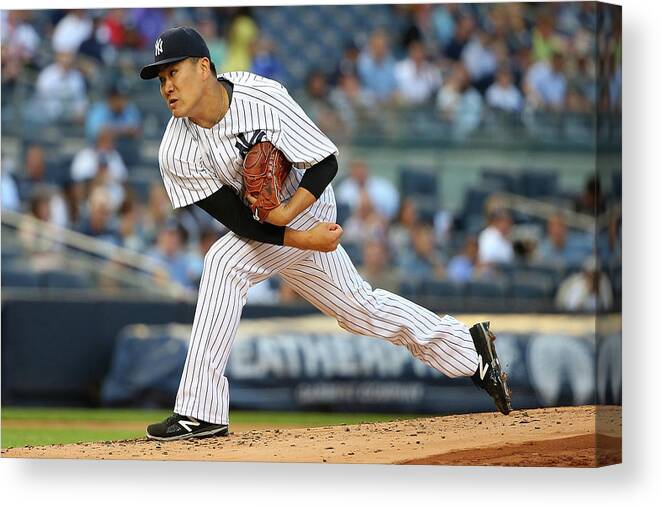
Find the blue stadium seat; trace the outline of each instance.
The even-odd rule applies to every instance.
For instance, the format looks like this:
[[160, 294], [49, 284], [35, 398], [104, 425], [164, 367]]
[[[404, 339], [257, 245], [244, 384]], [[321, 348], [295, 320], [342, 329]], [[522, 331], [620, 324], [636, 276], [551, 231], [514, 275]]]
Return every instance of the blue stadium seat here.
[[470, 281], [466, 286], [467, 295], [471, 297], [488, 298], [502, 298], [506, 297], [508, 287], [506, 282], [502, 281], [487, 281], [478, 280], [474, 281]]
[[521, 173], [520, 178], [521, 193], [527, 197], [536, 198], [554, 196], [557, 191], [557, 174], [550, 171], [529, 170]]
[[82, 275], [75, 273], [60, 271], [50, 271], [43, 274], [42, 278], [44, 286], [50, 288], [57, 288], [76, 289], [91, 288], [92, 285], [89, 279]]
[[421, 290], [421, 284], [419, 281], [409, 280], [405, 280], [400, 283], [399, 288], [399, 294], [403, 297], [408, 299], [413, 300], [417, 299], [420, 294]]
[[512, 295], [516, 298], [522, 299], [541, 298], [551, 298], [554, 286], [553, 279], [547, 277], [543, 275], [526, 273], [520, 273], [514, 275], [511, 286], [512, 290]]
[[447, 297], [461, 297], [465, 291], [463, 286], [452, 282], [448, 280], [424, 280], [419, 289], [419, 293], [424, 296]]
[[504, 169], [488, 168], [484, 168], [481, 173], [482, 181], [490, 188], [496, 191], [515, 193], [519, 192], [519, 185], [516, 176]]
[[404, 195], [422, 195], [437, 198], [438, 190], [438, 179], [437, 175], [432, 169], [422, 170], [414, 168], [400, 168], [400, 192]]
[[147, 202], [149, 197], [150, 188], [154, 181], [149, 181], [142, 179], [133, 179], [129, 178], [128, 184], [131, 189], [135, 192], [138, 199], [143, 202]]
[[3, 287], [26, 288], [39, 288], [39, 278], [38, 274], [30, 270], [8, 269], [2, 269], [2, 273], [1, 275]]

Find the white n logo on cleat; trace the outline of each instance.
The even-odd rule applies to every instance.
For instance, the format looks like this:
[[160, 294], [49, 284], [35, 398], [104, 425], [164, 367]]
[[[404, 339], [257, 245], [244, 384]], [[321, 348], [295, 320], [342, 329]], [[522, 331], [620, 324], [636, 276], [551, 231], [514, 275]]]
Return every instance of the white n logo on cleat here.
[[186, 430], [186, 431], [191, 432], [191, 426], [200, 426], [200, 423], [196, 421], [187, 421], [181, 420], [177, 422]]
[[481, 355], [478, 355], [479, 362], [478, 369], [479, 374], [481, 380], [484, 380], [484, 378], [488, 370], [489, 366], [489, 364], [484, 364], [483, 359]]

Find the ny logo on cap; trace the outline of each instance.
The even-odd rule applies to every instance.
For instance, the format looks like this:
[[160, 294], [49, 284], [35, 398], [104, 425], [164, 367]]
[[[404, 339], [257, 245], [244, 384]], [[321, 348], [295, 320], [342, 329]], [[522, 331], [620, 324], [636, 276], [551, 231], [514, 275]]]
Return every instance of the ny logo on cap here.
[[155, 56], [156, 56], [160, 55], [163, 51], [163, 42], [161, 38], [159, 38], [155, 43]]

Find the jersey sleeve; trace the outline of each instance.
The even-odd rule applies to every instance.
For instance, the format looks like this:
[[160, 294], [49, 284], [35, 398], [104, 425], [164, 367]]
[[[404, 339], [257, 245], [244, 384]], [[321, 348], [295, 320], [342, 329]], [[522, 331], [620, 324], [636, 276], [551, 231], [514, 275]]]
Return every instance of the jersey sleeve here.
[[198, 149], [197, 144], [187, 133], [183, 124], [176, 124], [171, 121], [166, 130], [159, 151], [159, 166], [165, 188], [173, 208], [180, 208], [197, 202], [218, 191], [223, 186], [218, 178], [204, 168], [198, 161]]
[[274, 97], [273, 108], [277, 118], [277, 129], [271, 142], [284, 153], [288, 160], [292, 162], [293, 166], [299, 169], [307, 169], [325, 159], [329, 156], [338, 154], [337, 146], [318, 128], [284, 88]]

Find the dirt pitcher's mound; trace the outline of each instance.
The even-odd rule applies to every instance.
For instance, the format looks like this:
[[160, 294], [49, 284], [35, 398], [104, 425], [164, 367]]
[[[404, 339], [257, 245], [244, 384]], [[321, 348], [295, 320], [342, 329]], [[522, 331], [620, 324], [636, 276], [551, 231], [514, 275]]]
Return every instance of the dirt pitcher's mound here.
[[[3, 457], [110, 459], [252, 461], [295, 462], [440, 464], [530, 466], [591, 466], [621, 462], [621, 409], [617, 407], [599, 407], [598, 433], [595, 429], [597, 409], [593, 406], [516, 411], [508, 416], [492, 413], [426, 418], [394, 422], [297, 429], [268, 429], [233, 433], [229, 436], [200, 440], [157, 443], [144, 439], [134, 440], [16, 448], [2, 451]], [[601, 450], [597, 454], [597, 439]]]

